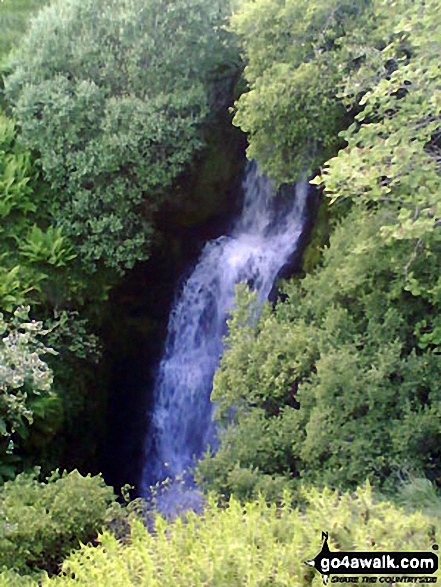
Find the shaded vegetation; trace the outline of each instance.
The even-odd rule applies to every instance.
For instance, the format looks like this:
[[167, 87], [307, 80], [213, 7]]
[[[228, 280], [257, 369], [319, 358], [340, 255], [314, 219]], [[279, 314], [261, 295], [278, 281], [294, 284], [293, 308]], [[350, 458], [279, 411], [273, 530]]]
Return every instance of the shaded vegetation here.
[[31, 573], [44, 569], [54, 573], [58, 570], [58, 566], [69, 553], [81, 543], [85, 543], [93, 539], [104, 524], [107, 509], [114, 500], [113, 491], [98, 477], [83, 477], [76, 471], [61, 475], [56, 471], [44, 482], [39, 481], [37, 471], [31, 474], [19, 474], [14, 481], [9, 481], [0, 488], [0, 509], [2, 516], [0, 523], [0, 567], [7, 567], [21, 573]]
[[[325, 524], [334, 548], [353, 550], [426, 550], [440, 539], [441, 433], [441, 203], [441, 89], [439, 1], [401, 0], [243, 0], [230, 4], [200, 0], [56, 0], [30, 19], [44, 1], [6, 0], [0, 3], [0, 44], [2, 104], [0, 127], [0, 585], [86, 585], [319, 585], [322, 579], [301, 562], [313, 554]], [[240, 88], [232, 113], [234, 124], [248, 134], [248, 152], [279, 186], [307, 172], [320, 193], [321, 203], [312, 237], [303, 260], [303, 272], [285, 281], [277, 302], [266, 305], [256, 320], [255, 297], [240, 285], [212, 395], [216, 405], [221, 447], [198, 463], [197, 478], [211, 492], [205, 512], [168, 522], [149, 513], [155, 531], [147, 532], [137, 501], [123, 509], [100, 477], [57, 471], [79, 467], [82, 473], [96, 473], [108, 412], [120, 417], [115, 405], [108, 411], [109, 350], [103, 353], [103, 332], [125, 351], [149, 334], [149, 354], [158, 354], [161, 311], [156, 293], [145, 293], [146, 319], [116, 307], [129, 279], [138, 279], [153, 250], [173, 259], [167, 264], [159, 260], [157, 278], [170, 297], [173, 267], [181, 272], [194, 225], [224, 216], [229, 196], [224, 184], [236, 177], [242, 138], [225, 129], [230, 123], [228, 109]], [[137, 325], [134, 339], [118, 320]]]

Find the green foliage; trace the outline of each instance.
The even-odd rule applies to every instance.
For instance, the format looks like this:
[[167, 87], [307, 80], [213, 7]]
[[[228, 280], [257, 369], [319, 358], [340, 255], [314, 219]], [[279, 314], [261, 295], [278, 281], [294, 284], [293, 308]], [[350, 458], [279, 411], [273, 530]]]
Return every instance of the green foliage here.
[[9, 587], [13, 586], [16, 587], [36, 587], [37, 583], [32, 577], [28, 576], [24, 576], [19, 574], [14, 571], [7, 569], [0, 571], [0, 587]]
[[[87, 278], [70, 240], [56, 223], [49, 191], [39, 176], [34, 158], [18, 139], [14, 121], [0, 113], [0, 313], [10, 316], [18, 306], [32, 307], [30, 314], [34, 320], [25, 318], [25, 327], [21, 331], [18, 316], [12, 321], [7, 318], [1, 321], [0, 336], [0, 373], [0, 438], [0, 483], [40, 463], [46, 473], [62, 463], [85, 470], [96, 470], [97, 448], [102, 439], [105, 417], [105, 372], [96, 370], [101, 354], [101, 343], [96, 334], [97, 324], [103, 313], [103, 305], [112, 281], [112, 275], [104, 271]], [[48, 377], [51, 382], [50, 389], [40, 389], [28, 374], [23, 386], [12, 386], [11, 381], [18, 381], [20, 372], [35, 365], [35, 376]], [[29, 330], [27, 323], [39, 325], [39, 332]], [[44, 335], [45, 344], [37, 343], [39, 334]], [[57, 349], [53, 354], [43, 354], [45, 349]]]
[[29, 263], [46, 263], [58, 267], [66, 266], [68, 262], [76, 257], [69, 245], [66, 247], [65, 242], [65, 238], [62, 234], [60, 228], [55, 228], [51, 225], [45, 232], [37, 226], [33, 225], [27, 237], [26, 241], [19, 245], [21, 254], [27, 259]]
[[0, 567], [7, 567], [21, 573], [30, 573], [43, 568], [51, 572], [56, 571], [59, 563], [74, 549], [94, 538], [104, 525], [107, 508], [114, 498], [112, 490], [105, 485], [101, 477], [82, 476], [76, 471], [61, 475], [56, 471], [44, 482], [38, 482], [37, 473], [29, 474], [21, 474], [13, 481], [9, 481], [0, 488]]
[[365, 0], [352, 1], [290, 0], [283, 2], [272, 0], [246, 0], [240, 4], [232, 19], [231, 28], [239, 37], [246, 61], [245, 75], [250, 89], [237, 100], [234, 122], [249, 134], [248, 157], [257, 159], [262, 169], [279, 183], [295, 180], [300, 173], [309, 172], [321, 164], [335, 152], [341, 142], [337, 134], [346, 125], [344, 106], [337, 96], [338, 82], [353, 65], [342, 60], [342, 45], [360, 23], [367, 26], [364, 11], [370, 3]]
[[[1, 115], [0, 120], [0, 188], [2, 196], [0, 207], [0, 216], [3, 219], [10, 215], [13, 210], [19, 210], [25, 213], [31, 212], [35, 212], [36, 208], [31, 197], [32, 192], [29, 186], [29, 181], [30, 167], [28, 154], [14, 148], [15, 132], [15, 126], [14, 122]], [[3, 225], [2, 232], [6, 229]]]
[[110, 584], [114, 587], [126, 587], [144, 585], [151, 587], [209, 586], [214, 587], [261, 587], [267, 585], [278, 587], [292, 585], [317, 587], [322, 584], [321, 576], [303, 563], [318, 552], [325, 519], [330, 537], [330, 545], [332, 549], [370, 551], [374, 546], [377, 551], [427, 550], [433, 542], [439, 542], [441, 529], [439, 518], [425, 517], [421, 512], [409, 513], [388, 503], [376, 500], [368, 486], [352, 494], [341, 495], [329, 490], [304, 489], [302, 495], [305, 505], [303, 509], [291, 508], [286, 494], [284, 504], [270, 506], [262, 499], [243, 505], [232, 498], [224, 509], [220, 509], [211, 501], [201, 516], [189, 512], [184, 520], [179, 518], [173, 522], [167, 522], [158, 517], [155, 524], [155, 533], [149, 533], [141, 521], [133, 522], [130, 540], [121, 543], [108, 532], [101, 536], [97, 547], [87, 546], [76, 552], [63, 564], [63, 575], [40, 579], [42, 585], [105, 587]]
[[225, 101], [225, 89], [215, 77], [227, 77], [232, 56], [224, 41], [226, 33], [220, 28], [227, 8], [223, 2], [208, 3], [204, 0], [182, 0], [166, 5], [157, 0], [61, 0], [41, 12], [33, 21], [31, 28], [11, 63], [13, 73], [6, 79], [6, 94], [12, 102], [26, 145], [40, 153], [40, 162], [52, 189], [51, 197], [56, 225], [74, 242], [84, 267], [92, 272], [102, 263], [113, 269], [122, 270], [147, 257], [154, 226], [154, 216], [180, 174], [184, 171], [203, 142], [202, 127], [211, 111], [219, 106], [219, 94]]
[[[42, 316], [47, 327], [44, 331], [41, 321], [31, 321], [24, 310], [17, 311], [13, 322], [2, 321], [3, 358], [2, 363], [3, 377], [1, 419], [3, 423], [0, 463], [0, 476], [11, 477], [23, 464], [23, 459], [36, 440], [34, 431], [45, 435], [46, 443], [62, 425], [61, 397], [66, 396], [66, 390], [49, 389], [49, 379], [52, 384], [52, 371], [41, 356], [50, 350], [51, 344], [45, 346], [38, 342], [38, 335], [49, 335], [63, 353], [64, 363], [69, 357], [68, 351], [84, 355], [90, 336], [86, 331], [84, 318], [80, 331], [75, 336], [73, 327], [70, 340], [76, 339], [74, 344], [61, 345], [61, 329], [66, 340], [67, 321], [71, 326], [74, 320], [53, 320], [51, 308], [78, 296], [89, 285], [82, 281], [78, 272], [71, 269], [75, 257], [72, 247], [60, 228], [52, 225], [51, 210], [44, 187], [38, 183], [36, 170], [29, 153], [17, 140], [14, 122], [0, 113], [0, 213], [2, 220], [0, 228], [0, 309], [10, 314], [19, 306], [33, 304], [33, 316]], [[46, 378], [47, 387], [40, 387], [38, 377]], [[19, 449], [12, 454], [12, 445], [12, 441], [19, 444]], [[58, 361], [53, 363], [58, 374], [62, 363]], [[53, 328], [60, 327], [60, 335], [54, 335]], [[79, 349], [79, 336], [84, 347]]]
[[[355, 122], [342, 135], [348, 146], [339, 152], [338, 156], [328, 161], [322, 175], [326, 193], [334, 200], [348, 198], [376, 208], [381, 207], [391, 211], [380, 231], [383, 238], [408, 239], [422, 246], [440, 238], [441, 205], [439, 200], [441, 160], [441, 125], [439, 113], [441, 102], [439, 55], [437, 42], [441, 37], [441, 26], [436, 16], [440, 7], [436, 0], [429, 1], [421, 5], [404, 0], [394, 3], [392, 12], [388, 19], [389, 43], [380, 51], [375, 52], [370, 35], [364, 39], [363, 54], [374, 54], [375, 58], [365, 60], [362, 66], [348, 78], [340, 96], [348, 109], [359, 109]], [[379, 15], [386, 12], [391, 3], [378, 0], [374, 4], [375, 13]]]
[[310, 238], [308, 244], [303, 253], [302, 258], [302, 268], [304, 272], [309, 273], [317, 266], [321, 259], [321, 254], [323, 247], [329, 244], [329, 236], [331, 231], [330, 222], [330, 218], [329, 201], [326, 199], [321, 199], [318, 205], [318, 209], [315, 216]]
[[78, 312], [64, 310], [59, 315], [55, 315], [55, 319], [53, 322], [54, 328], [49, 334], [48, 339], [54, 348], [62, 348], [77, 358], [97, 364], [101, 356], [101, 347], [99, 338], [95, 334], [91, 333], [87, 319], [81, 318]]
[[[392, 244], [377, 238], [387, 212], [372, 214], [355, 208], [332, 233], [329, 248], [323, 252], [323, 266], [299, 282], [293, 282], [285, 286], [288, 299], [272, 312], [267, 308], [255, 327], [246, 317], [253, 314], [252, 300], [240, 299], [238, 314], [231, 320], [227, 346], [214, 382], [213, 399], [217, 404], [219, 417], [226, 423], [220, 450], [200, 464], [198, 476], [219, 492], [247, 497], [260, 489], [260, 482], [272, 482], [280, 489], [280, 475], [292, 486], [300, 476], [314, 483], [342, 487], [355, 487], [368, 477], [378, 484], [390, 487], [397, 483], [402, 473], [414, 471], [422, 473], [439, 484], [441, 480], [439, 445], [441, 436], [441, 366], [437, 347], [429, 345], [422, 350], [415, 325], [433, 309], [435, 301], [428, 291], [438, 282], [439, 250], [433, 248], [412, 263], [417, 282], [424, 283], [424, 290], [417, 296], [407, 293], [405, 272], [412, 249], [406, 241]], [[243, 480], [237, 481], [239, 468], [254, 479], [243, 492]], [[291, 386], [297, 383], [300, 411], [293, 409]]]
[[45, 278], [43, 274], [30, 276], [28, 272], [21, 266], [14, 241], [28, 231], [29, 216], [37, 210], [30, 184], [32, 172], [28, 154], [15, 143], [15, 125], [11, 120], [0, 114], [0, 256], [1, 261], [0, 274], [0, 308], [10, 312], [17, 305], [25, 303], [29, 298], [29, 294], [38, 290], [39, 282]]
[[[18, 305], [27, 303], [36, 304], [51, 302], [56, 305], [78, 295], [87, 285], [81, 278], [81, 273], [73, 268], [73, 261], [76, 256], [69, 241], [60, 227], [56, 225], [52, 214], [51, 203], [47, 201], [47, 188], [38, 181], [35, 165], [31, 160], [30, 153], [17, 141], [15, 123], [0, 113], [0, 216], [2, 221], [0, 228], [0, 257], [2, 261], [0, 271], [0, 308], [10, 312]], [[57, 288], [59, 300], [51, 300], [53, 288]]]

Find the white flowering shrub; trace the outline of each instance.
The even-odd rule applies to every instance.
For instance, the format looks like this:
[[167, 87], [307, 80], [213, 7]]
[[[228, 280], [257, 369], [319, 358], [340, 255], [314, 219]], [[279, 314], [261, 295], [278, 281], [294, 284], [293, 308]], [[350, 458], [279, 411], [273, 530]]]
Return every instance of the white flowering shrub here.
[[45, 346], [41, 339], [49, 332], [44, 329], [43, 323], [29, 318], [30, 306], [22, 306], [17, 308], [10, 319], [6, 319], [4, 315], [0, 312], [0, 476], [11, 474], [10, 468], [2, 462], [2, 457], [13, 452], [15, 437], [26, 437], [28, 426], [33, 423], [34, 413], [42, 414], [44, 404], [51, 400], [53, 396], [51, 389], [53, 378], [51, 369], [42, 357], [47, 354], [57, 354], [52, 348]]

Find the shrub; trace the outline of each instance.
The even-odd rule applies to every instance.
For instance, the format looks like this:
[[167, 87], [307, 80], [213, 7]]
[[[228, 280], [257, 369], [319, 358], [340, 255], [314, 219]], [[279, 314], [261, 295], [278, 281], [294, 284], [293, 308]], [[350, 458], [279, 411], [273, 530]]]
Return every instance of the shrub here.
[[36, 471], [31, 474], [19, 474], [14, 481], [8, 481], [0, 490], [0, 565], [21, 573], [29, 573], [43, 568], [51, 572], [56, 571], [60, 562], [74, 549], [96, 537], [99, 530], [103, 527], [108, 506], [114, 499], [113, 490], [106, 486], [101, 477], [82, 476], [78, 471], [61, 474], [55, 471], [45, 482], [39, 482]]
[[151, 587], [239, 587], [290, 586], [323, 585], [322, 578], [303, 562], [316, 555], [320, 549], [322, 531], [329, 531], [331, 549], [369, 551], [426, 550], [441, 539], [441, 526], [439, 518], [429, 518], [418, 512], [410, 514], [386, 502], [377, 501], [368, 486], [351, 494], [340, 495], [334, 491], [304, 490], [305, 509], [292, 508], [287, 502], [280, 507], [267, 505], [264, 500], [254, 501], [243, 506], [233, 498], [225, 509], [219, 509], [212, 501], [207, 507], [202, 517], [190, 512], [184, 521], [167, 522], [157, 517], [154, 534], [149, 532], [140, 521], [133, 523], [130, 541], [123, 544], [107, 533], [100, 537], [100, 545], [95, 548], [88, 546], [72, 554], [63, 566], [63, 576], [44, 580], [42, 585], [112, 587], [146, 586]]
[[[60, 416], [60, 403], [52, 388], [53, 372], [45, 361], [47, 354], [57, 354], [54, 350], [43, 343], [42, 338], [49, 333], [43, 327], [43, 323], [29, 318], [30, 307], [18, 307], [8, 321], [0, 311], [0, 480], [13, 477], [15, 470], [15, 465], [19, 459], [14, 454], [15, 445], [19, 444], [28, 437], [30, 427], [36, 417], [40, 418]], [[48, 430], [52, 426], [49, 421]]]

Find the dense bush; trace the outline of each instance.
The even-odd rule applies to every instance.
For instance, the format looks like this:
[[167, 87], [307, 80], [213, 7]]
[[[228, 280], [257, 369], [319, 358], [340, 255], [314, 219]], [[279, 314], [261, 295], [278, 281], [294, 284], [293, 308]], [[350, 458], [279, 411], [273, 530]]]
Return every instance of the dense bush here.
[[53, 572], [58, 570], [58, 565], [72, 550], [93, 539], [104, 526], [106, 510], [114, 498], [112, 490], [106, 486], [100, 477], [81, 476], [76, 470], [68, 474], [53, 473], [45, 482], [39, 482], [36, 474], [19, 474], [14, 481], [8, 481], [0, 489], [0, 566], [23, 573], [29, 573], [43, 569]]
[[[441, 483], [440, 450], [441, 363], [436, 345], [425, 340], [428, 330], [421, 329], [433, 307], [430, 294], [410, 292], [402, 271], [413, 251], [406, 242], [392, 245], [377, 239], [385, 214], [368, 215], [357, 208], [344, 219], [331, 236], [330, 247], [324, 253], [323, 266], [300, 282], [285, 285], [287, 299], [272, 312], [268, 307], [256, 327], [246, 321], [246, 309], [251, 301], [241, 300], [240, 312], [231, 321], [226, 350], [215, 378], [213, 400], [217, 402], [219, 418], [224, 416], [225, 425], [220, 450], [200, 465], [200, 476], [218, 491], [248, 496], [269, 486], [280, 487], [280, 475], [291, 484], [300, 476], [315, 483], [341, 487], [356, 486], [369, 477], [377, 483], [391, 486], [410, 471], [422, 472], [432, 480]], [[431, 257], [422, 256], [413, 262], [414, 277], [429, 290], [437, 285], [439, 249], [431, 248]], [[301, 410], [293, 409], [292, 385], [297, 385]]]
[[0, 112], [0, 260], [0, 309], [9, 312], [17, 306], [24, 303], [43, 306], [50, 310], [80, 305], [97, 301], [102, 302], [109, 288], [109, 275], [103, 275], [93, 280], [87, 278], [70, 240], [57, 222], [56, 205], [50, 195], [50, 187], [42, 180], [35, 158], [19, 139], [15, 121]]
[[[38, 210], [42, 223], [48, 219], [49, 211], [41, 211], [41, 196], [35, 188], [36, 169], [31, 162], [29, 152], [17, 143], [15, 123], [0, 113], [0, 217], [2, 221], [0, 231], [0, 256], [2, 262], [0, 269], [0, 306], [3, 310], [10, 311], [17, 305], [38, 299], [41, 293], [41, 285], [47, 277], [44, 261], [50, 257], [51, 242], [46, 243], [46, 248], [41, 241], [37, 251], [36, 245], [39, 236], [42, 241], [43, 232], [36, 224]], [[39, 259], [32, 258], [33, 250], [39, 255]]]
[[319, 553], [321, 543], [321, 534], [324, 529], [329, 532], [331, 548], [343, 550], [376, 551], [428, 550], [434, 542], [439, 542], [441, 529], [439, 518], [429, 518], [420, 513], [411, 514], [388, 503], [375, 500], [369, 487], [344, 495], [327, 490], [322, 493], [312, 489], [305, 490], [302, 496], [306, 504], [305, 509], [294, 509], [287, 504], [280, 507], [268, 505], [262, 500], [243, 505], [232, 499], [224, 510], [211, 503], [201, 516], [189, 512], [185, 520], [179, 519], [172, 523], [157, 518], [154, 533], [150, 533], [141, 522], [134, 522], [130, 539], [123, 544], [108, 533], [100, 537], [100, 544], [96, 547], [87, 546], [76, 552], [63, 564], [63, 576], [40, 580], [42, 585], [113, 587], [147, 586], [152, 587], [194, 587], [206, 585], [213, 587], [250, 587], [323, 585], [322, 578], [303, 562]]
[[[86, 364], [96, 353], [97, 341], [90, 331], [90, 326], [86, 318], [80, 318], [77, 312], [57, 309], [71, 304], [82, 305], [86, 296], [89, 301], [102, 298], [105, 289], [98, 279], [93, 285], [86, 281], [78, 268], [71, 265], [76, 256], [68, 239], [55, 224], [51, 203], [48, 199], [48, 188], [39, 180], [36, 166], [29, 151], [17, 140], [15, 122], [9, 118], [0, 114], [0, 270], [0, 353], [1, 357], [0, 378], [0, 478], [11, 477], [22, 464], [23, 453], [35, 451], [35, 446], [29, 451], [23, 451], [24, 444], [31, 446], [36, 438], [29, 438], [30, 430], [35, 430], [38, 422], [39, 434], [45, 436], [44, 445], [64, 424], [61, 403], [66, 409], [74, 396], [77, 403], [82, 401], [79, 377], [73, 390], [68, 389], [72, 382], [71, 372], [65, 379], [69, 384], [60, 386], [61, 379], [57, 376], [56, 387], [52, 386], [52, 371], [45, 365], [53, 353], [48, 347], [54, 347], [62, 353], [63, 360], [52, 361], [56, 376], [65, 373], [72, 362], [78, 372], [78, 362], [82, 361], [82, 373]], [[38, 337], [46, 335], [46, 346], [42, 345]], [[12, 443], [19, 445], [19, 451], [13, 451]], [[26, 306], [27, 310], [15, 310], [21, 306]]]
[[6, 95], [12, 101], [25, 144], [40, 153], [40, 161], [46, 178], [51, 184], [51, 198], [57, 226], [74, 241], [84, 267], [93, 272], [102, 261], [109, 267], [120, 270], [147, 256], [154, 226], [154, 216], [178, 176], [184, 171], [203, 142], [203, 125], [210, 114], [224, 104], [232, 65], [231, 51], [225, 44], [225, 33], [221, 27], [227, 8], [224, 2], [208, 3], [204, 0], [180, 0], [165, 4], [158, 0], [59, 0], [39, 14], [10, 65], [14, 73], [6, 79]]

